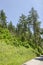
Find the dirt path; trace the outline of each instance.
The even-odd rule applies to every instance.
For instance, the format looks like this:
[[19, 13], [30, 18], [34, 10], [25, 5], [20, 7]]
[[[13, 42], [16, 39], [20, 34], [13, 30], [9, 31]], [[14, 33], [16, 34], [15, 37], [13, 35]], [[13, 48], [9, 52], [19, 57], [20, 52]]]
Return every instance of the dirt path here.
[[22, 65], [43, 65], [43, 56], [39, 56], [41, 57], [38, 57], [27, 62]]

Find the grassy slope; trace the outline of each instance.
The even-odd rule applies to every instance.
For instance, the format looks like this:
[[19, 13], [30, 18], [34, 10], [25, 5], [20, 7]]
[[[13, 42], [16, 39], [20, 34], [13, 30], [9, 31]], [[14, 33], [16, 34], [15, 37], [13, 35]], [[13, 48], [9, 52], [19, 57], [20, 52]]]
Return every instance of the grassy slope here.
[[31, 59], [35, 57], [36, 56], [32, 51], [33, 49], [31, 47], [29, 48], [28, 49], [22, 46], [18, 47], [13, 47], [15, 46], [8, 45], [4, 42], [0, 41], [0, 65], [20, 65], [26, 61]]

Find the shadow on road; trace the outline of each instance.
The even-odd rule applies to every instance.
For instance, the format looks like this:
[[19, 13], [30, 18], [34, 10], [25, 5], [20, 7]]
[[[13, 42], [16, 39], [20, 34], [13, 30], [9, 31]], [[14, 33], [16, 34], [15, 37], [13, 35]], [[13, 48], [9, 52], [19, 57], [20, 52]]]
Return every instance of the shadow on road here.
[[38, 60], [43, 61], [43, 56], [42, 56], [35, 58], [35, 60]]

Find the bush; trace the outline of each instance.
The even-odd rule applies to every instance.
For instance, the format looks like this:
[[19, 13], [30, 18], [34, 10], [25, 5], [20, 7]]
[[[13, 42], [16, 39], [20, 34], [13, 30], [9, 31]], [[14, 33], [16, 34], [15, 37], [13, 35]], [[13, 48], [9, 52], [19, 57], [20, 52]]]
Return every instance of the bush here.
[[4, 39], [9, 38], [7, 39], [11, 38], [11, 35], [8, 29], [4, 28], [6, 29], [3, 28], [0, 28], [0, 39]]
[[14, 42], [13, 40], [13, 44], [16, 46], [19, 46], [19, 42], [16, 40]]
[[40, 56], [40, 53], [36, 50], [38, 49], [34, 49], [33, 52], [38, 56]]
[[24, 41], [26, 42], [22, 42], [22, 45], [27, 48], [29, 48], [29, 44], [28, 41]]
[[25, 40], [25, 38], [22, 34], [21, 39], [21, 41], [24, 42]]
[[38, 46], [37, 48], [39, 53], [42, 54], [42, 48]]
[[35, 49], [35, 44], [31, 38], [28, 43], [29, 43], [30, 46], [34, 49]]

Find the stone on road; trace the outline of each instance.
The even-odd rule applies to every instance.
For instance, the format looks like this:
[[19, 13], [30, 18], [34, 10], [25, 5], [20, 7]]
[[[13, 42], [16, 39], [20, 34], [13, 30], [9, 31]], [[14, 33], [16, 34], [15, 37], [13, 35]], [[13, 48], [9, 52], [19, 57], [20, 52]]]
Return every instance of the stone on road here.
[[27, 62], [22, 65], [43, 65], [43, 56], [39, 56], [41, 57], [38, 57]]

